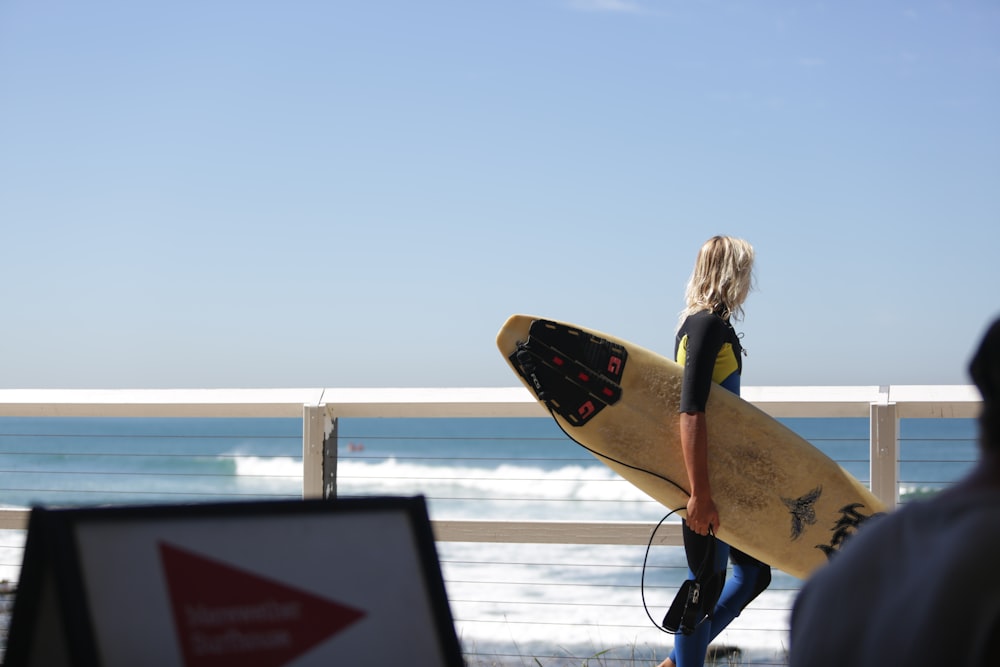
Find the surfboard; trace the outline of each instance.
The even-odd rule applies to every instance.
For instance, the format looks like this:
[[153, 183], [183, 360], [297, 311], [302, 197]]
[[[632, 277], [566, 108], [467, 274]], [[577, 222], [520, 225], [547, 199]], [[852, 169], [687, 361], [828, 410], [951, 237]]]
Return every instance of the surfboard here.
[[[670, 510], [685, 507], [690, 493], [679, 437], [679, 405], [683, 368], [672, 360], [610, 335], [561, 322], [525, 315], [513, 315], [496, 335], [499, 350], [520, 380], [548, 410], [569, 437], [638, 488]], [[882, 503], [854, 477], [809, 442], [755, 406], [719, 386], [713, 384], [706, 408], [710, 483], [722, 523], [717, 537], [758, 559], [802, 579], [824, 564], [866, 519], [885, 511]]]

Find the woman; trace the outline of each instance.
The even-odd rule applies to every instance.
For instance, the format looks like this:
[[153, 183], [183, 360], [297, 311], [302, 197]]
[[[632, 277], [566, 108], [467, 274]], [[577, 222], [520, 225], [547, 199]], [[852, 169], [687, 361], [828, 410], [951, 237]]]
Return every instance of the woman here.
[[[742, 365], [742, 346], [731, 322], [743, 316], [742, 308], [753, 282], [754, 249], [747, 241], [727, 236], [714, 236], [701, 247], [686, 292], [686, 307], [682, 314], [675, 345], [675, 358], [684, 368], [680, 412], [680, 439], [691, 492], [682, 528], [690, 578], [701, 563], [710, 543], [709, 531], [716, 531], [723, 525], [711, 491], [707, 451], [706, 402], [713, 382], [734, 393], [739, 394]], [[725, 583], [713, 613], [689, 635], [677, 634], [674, 651], [659, 667], [699, 667], [704, 664], [708, 645], [771, 581], [770, 567], [718, 540], [715, 551], [715, 569], [724, 579], [728, 560], [733, 561], [732, 577]]]

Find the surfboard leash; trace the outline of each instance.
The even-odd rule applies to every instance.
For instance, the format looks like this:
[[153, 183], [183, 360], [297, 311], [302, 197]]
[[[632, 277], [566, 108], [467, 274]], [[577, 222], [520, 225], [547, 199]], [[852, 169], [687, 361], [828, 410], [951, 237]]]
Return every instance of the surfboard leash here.
[[669, 517], [685, 508], [681, 507], [672, 510], [661, 519], [653, 530], [646, 548], [641, 572], [640, 589], [641, 598], [644, 610], [651, 623], [660, 631], [667, 634], [677, 634], [668, 630], [655, 620], [649, 611], [644, 592], [645, 574], [647, 566], [649, 553], [657, 532], [662, 525]]
[[554, 421], [567, 438], [568, 438], [590, 453], [594, 456], [614, 463], [633, 470], [647, 474], [670, 484], [686, 495], [689, 495], [688, 491], [675, 481], [657, 472], [632, 464], [626, 462], [599, 452], [591, 448], [573, 437], [559, 421], [556, 417], [556, 412], [550, 407], [546, 405]]
[[[564, 434], [571, 440], [596, 457], [602, 458], [627, 468], [642, 472], [667, 482], [679, 489], [683, 494], [689, 494], [686, 490], [671, 479], [654, 471], [621, 461], [615, 458], [599, 453], [572, 437], [555, 416], [555, 412], [549, 408], [553, 420]], [[686, 506], [671, 510], [659, 521], [651, 533], [646, 549], [641, 572], [640, 589], [640, 594], [644, 610], [651, 623], [659, 630], [666, 634], [677, 634], [668, 630], [655, 620], [650, 612], [645, 598], [644, 585], [649, 553], [656, 534], [664, 522], [674, 514], [686, 509]]]

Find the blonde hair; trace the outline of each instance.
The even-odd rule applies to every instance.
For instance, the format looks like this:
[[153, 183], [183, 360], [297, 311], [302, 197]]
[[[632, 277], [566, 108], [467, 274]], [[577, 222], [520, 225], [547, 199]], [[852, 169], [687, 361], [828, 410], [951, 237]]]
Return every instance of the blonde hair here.
[[680, 317], [681, 324], [689, 315], [706, 310], [719, 313], [723, 318], [743, 319], [743, 305], [753, 285], [754, 250], [750, 243], [742, 239], [726, 236], [715, 236], [705, 242], [699, 251], [694, 269], [686, 288], [686, 306]]

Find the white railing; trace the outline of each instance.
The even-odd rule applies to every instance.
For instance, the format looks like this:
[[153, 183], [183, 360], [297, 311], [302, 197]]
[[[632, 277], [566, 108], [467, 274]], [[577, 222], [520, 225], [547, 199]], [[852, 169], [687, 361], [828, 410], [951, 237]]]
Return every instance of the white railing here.
[[[364, 417], [400, 418], [519, 417], [548, 417], [545, 411], [523, 387], [504, 388], [424, 388], [402, 389], [366, 388], [149, 390], [0, 390], [0, 416], [37, 417], [294, 417], [303, 419], [303, 497], [331, 496], [336, 484], [329, 469], [336, 419]], [[980, 397], [974, 386], [942, 386], [745, 387], [742, 396], [775, 418], [802, 417], [862, 417], [870, 419], [870, 476], [872, 491], [891, 508], [897, 503], [899, 419], [907, 418], [973, 418], [979, 413]], [[583, 523], [486, 521], [436, 521], [433, 528], [439, 541], [537, 543], [616, 544], [646, 544], [653, 524], [630, 522], [592, 524]], [[0, 528], [25, 528], [28, 510], [8, 509], [0, 512]], [[665, 526], [663, 544], [681, 544], [678, 526]]]

